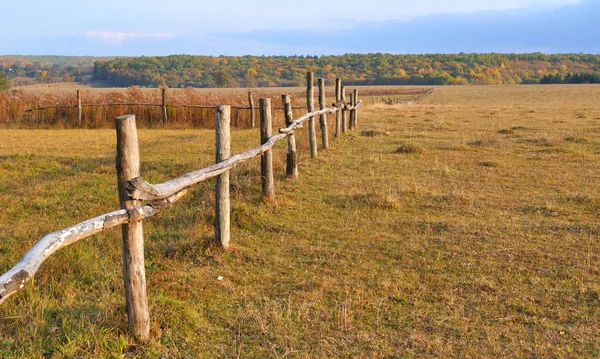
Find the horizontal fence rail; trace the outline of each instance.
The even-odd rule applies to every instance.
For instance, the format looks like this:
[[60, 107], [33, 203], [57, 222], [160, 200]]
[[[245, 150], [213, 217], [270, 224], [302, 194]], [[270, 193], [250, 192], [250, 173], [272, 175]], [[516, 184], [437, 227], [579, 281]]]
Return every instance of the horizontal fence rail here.
[[[66, 105], [54, 106], [39, 106], [25, 110], [24, 113], [32, 113], [36, 111], [71, 109], [78, 109], [77, 120], [78, 127], [83, 124], [83, 108], [90, 108], [113, 107], [158, 107], [162, 108], [162, 116], [163, 124], [167, 126], [169, 118], [167, 109], [175, 109], [179, 108], [194, 109], [215, 109], [216, 105], [171, 104], [167, 104], [166, 88], [161, 89], [162, 95], [162, 103], [142, 103], [138, 102], [124, 103], [92, 103], [88, 104], [82, 103], [81, 91], [77, 89], [76, 99], [76, 103], [71, 106]], [[253, 101], [251, 92], [249, 92], [248, 106], [230, 106], [231, 109], [242, 110], [247, 110], [251, 111], [250, 115], [251, 119], [250, 124], [253, 129], [255, 127], [254, 112], [256, 108]], [[292, 109], [303, 109], [307, 106], [293, 106]], [[272, 109], [284, 109], [284, 106], [277, 106]]]
[[[298, 175], [294, 132], [303, 127], [304, 123], [320, 116], [321, 130], [327, 127], [325, 115], [330, 112], [340, 116], [336, 116], [336, 128], [356, 128], [357, 113], [362, 101], [358, 101], [355, 89], [351, 104], [344, 101], [343, 92], [336, 91], [336, 102], [328, 108], [324, 107], [324, 87], [321, 79], [319, 101], [321, 110], [311, 111], [294, 120], [288, 95], [282, 96], [287, 127], [280, 128], [277, 135], [271, 135], [271, 99], [259, 99], [261, 144], [245, 152], [230, 156], [229, 113], [231, 106], [216, 106], [215, 111], [216, 145], [217, 149], [216, 164], [181, 176], [160, 184], [150, 184], [139, 175], [139, 149], [134, 115], [123, 116], [116, 119], [117, 141], [117, 158], [116, 162], [121, 210], [107, 213], [45, 236], [34, 245], [13, 268], [0, 276], [0, 304], [31, 280], [43, 262], [60, 249], [119, 225], [123, 227], [123, 270], [130, 332], [136, 339], [143, 340], [149, 339], [149, 316], [146, 295], [143, 248], [143, 235], [141, 224], [144, 219], [152, 217], [168, 209], [186, 194], [188, 189], [202, 182], [217, 177], [215, 216], [215, 241], [224, 248], [229, 247], [230, 220], [229, 178], [228, 172], [236, 166], [257, 156], [261, 156], [261, 179], [263, 187], [263, 198], [269, 200], [275, 198], [271, 151], [276, 142], [288, 138], [288, 150], [286, 174], [294, 179]], [[312, 72], [307, 77], [307, 108], [314, 106], [310, 98], [313, 94]], [[351, 123], [339, 123], [340, 118], [344, 121], [347, 112]], [[308, 130], [315, 131], [314, 123]], [[323, 148], [330, 146], [323, 141]], [[151, 201], [144, 205], [141, 201]]]

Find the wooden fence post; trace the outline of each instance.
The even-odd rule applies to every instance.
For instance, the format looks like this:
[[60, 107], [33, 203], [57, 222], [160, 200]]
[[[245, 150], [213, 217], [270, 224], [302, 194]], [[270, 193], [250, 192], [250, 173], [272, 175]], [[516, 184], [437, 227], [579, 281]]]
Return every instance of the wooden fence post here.
[[81, 91], [79, 90], [77, 90], [77, 99], [78, 117], [78, 126], [81, 127], [82, 125], [82, 114], [81, 95]]
[[[336, 137], [340, 137], [341, 133], [341, 110], [337, 110], [339, 111], [336, 111], [336, 117], [335, 132], [334, 136]], [[336, 78], [335, 91], [335, 102], [341, 101], [341, 80], [340, 78]]]
[[166, 103], [166, 88], [162, 88], [162, 104], [163, 122], [164, 126], [167, 126], [168, 122], [167, 110]]
[[[144, 341], [149, 339], [149, 314], [146, 291], [146, 285], [144, 259], [144, 244], [142, 222], [143, 212], [141, 213], [130, 213], [130, 223], [122, 225], [123, 271], [128, 317], [129, 331], [138, 339]], [[142, 202], [133, 200], [127, 193], [126, 186], [127, 181], [140, 176], [140, 163], [138, 142], [135, 115], [128, 115], [117, 118], [115, 122], [117, 135], [116, 166], [119, 197], [121, 208], [128, 210]]]
[[[348, 129], [351, 130], [353, 129], [354, 124], [353, 120], [354, 118], [354, 109], [353, 109], [349, 111], [348, 122]], [[352, 91], [350, 94], [350, 105], [353, 106], [354, 104], [354, 94]]]
[[248, 100], [250, 109], [250, 113], [251, 127], [254, 128], [255, 128], [255, 108], [252, 93], [250, 90], [248, 93]]
[[[344, 134], [347, 130], [347, 112], [344, 108], [344, 110], [342, 110], [341, 119], [341, 123], [342, 131]], [[341, 95], [340, 100], [345, 102], [346, 99], [345, 94], [345, 88], [343, 85], [341, 88], [340, 97]]]
[[[229, 248], [230, 240], [230, 177], [229, 170], [216, 177], [215, 192], [215, 242], [225, 249]], [[231, 156], [230, 139], [230, 106], [217, 106], [215, 112], [216, 146], [216, 163], [226, 160]]]
[[375, 97], [373, 93], [372, 95], [372, 103], [374, 106], [375, 102]]
[[[357, 120], [358, 116], [358, 111], [359, 110], [355, 109], [353, 111], [353, 128], [356, 129], [358, 122]], [[358, 103], [358, 89], [355, 88], [354, 90], [353, 103], [354, 108]]]
[[[320, 114], [320, 126], [322, 138], [322, 144], [324, 148], [329, 148], [328, 131], [328, 127], [326, 114]], [[320, 111], [326, 108], [325, 101], [325, 86], [323, 77], [318, 79], [319, 91], [319, 99]]]
[[[288, 147], [286, 170], [286, 176], [293, 178], [298, 178], [297, 157], [297, 152], [295, 136], [294, 131], [287, 135]], [[289, 126], [293, 120], [293, 112], [291, 103], [289, 95], [282, 95], [282, 99], [284, 110], [286, 126]]]
[[[307, 109], [309, 113], [314, 111], [314, 77], [312, 72], [307, 72], [307, 89], [306, 93], [307, 99]], [[310, 146], [311, 156], [313, 158], [317, 156], [317, 145], [315, 124], [315, 120], [314, 116], [311, 116], [308, 121], [309, 142]]]
[[[261, 154], [261, 181], [263, 198], [267, 200], [273, 201], [275, 197], [274, 180], [272, 158], [272, 150], [270, 149]], [[260, 115], [260, 132], [261, 144], [267, 143], [272, 134], [272, 122], [271, 103], [271, 99], [268, 98], [264, 99], [259, 99]]]

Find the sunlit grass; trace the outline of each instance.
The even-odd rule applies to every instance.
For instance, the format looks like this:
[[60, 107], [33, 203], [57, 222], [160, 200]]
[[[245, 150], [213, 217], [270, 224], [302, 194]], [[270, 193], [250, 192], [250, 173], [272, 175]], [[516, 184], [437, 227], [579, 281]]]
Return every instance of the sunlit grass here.
[[[43, 265], [34, 281], [0, 307], [0, 357], [103, 357], [280, 358], [598, 357], [600, 318], [599, 226], [600, 194], [597, 183], [600, 158], [600, 86], [568, 86], [442, 87], [418, 104], [364, 106], [359, 116], [359, 129], [336, 140], [314, 160], [309, 160], [305, 129], [299, 137], [300, 178], [295, 181], [284, 179], [285, 142], [278, 145], [275, 152], [277, 202], [269, 205], [261, 201], [258, 159], [232, 170], [232, 250], [226, 253], [212, 246], [213, 183], [203, 184], [166, 214], [144, 222], [152, 339], [141, 345], [128, 338], [121, 273], [120, 232], [116, 229], [61, 251]], [[40, 236], [118, 207], [114, 170], [114, 133], [110, 130], [35, 131], [1, 130], [0, 149], [0, 271], [8, 270]], [[142, 175], [156, 183], [214, 162], [214, 133], [210, 130], [141, 130]], [[233, 131], [233, 153], [240, 152], [259, 143], [257, 130]], [[397, 150], [410, 145], [421, 150], [418, 154]]]

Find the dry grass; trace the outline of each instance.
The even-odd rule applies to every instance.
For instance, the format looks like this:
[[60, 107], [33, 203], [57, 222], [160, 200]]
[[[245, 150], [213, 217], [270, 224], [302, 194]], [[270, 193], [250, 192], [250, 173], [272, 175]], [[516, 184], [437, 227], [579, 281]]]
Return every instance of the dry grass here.
[[[119, 231], [112, 231], [60, 252], [42, 267], [34, 282], [0, 307], [0, 357], [89, 357], [297, 358], [548, 357], [599, 357], [600, 299], [599, 234], [600, 193], [597, 184], [600, 153], [600, 86], [443, 87], [417, 105], [365, 106], [359, 115], [359, 127], [390, 135], [370, 137], [351, 132], [314, 160], [307, 159], [306, 137], [300, 135], [301, 175], [297, 182], [283, 179], [284, 143], [275, 150], [277, 203], [270, 205], [260, 202], [257, 160], [233, 170], [233, 251], [224, 253], [208, 245], [212, 234], [212, 184], [205, 184], [161, 218], [145, 222], [147, 268], [153, 340], [140, 346], [127, 337], [120, 263]], [[117, 207], [114, 169], [114, 134], [109, 130], [35, 131], [3, 130], [0, 145], [0, 270], [7, 270], [39, 236]], [[205, 130], [141, 130], [143, 175], [154, 183], [213, 162], [213, 132]], [[234, 131], [234, 153], [257, 143], [256, 130]], [[410, 143], [426, 150], [420, 155], [395, 154], [400, 143]], [[498, 133], [509, 128], [514, 134]]]

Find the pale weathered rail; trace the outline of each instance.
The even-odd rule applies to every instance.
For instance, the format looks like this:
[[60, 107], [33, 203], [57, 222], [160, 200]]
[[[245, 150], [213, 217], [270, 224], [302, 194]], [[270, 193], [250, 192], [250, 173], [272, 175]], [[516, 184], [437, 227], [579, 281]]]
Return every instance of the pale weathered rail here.
[[[140, 163], [135, 115], [122, 116], [116, 119], [117, 141], [117, 152], [116, 163], [121, 210], [107, 213], [45, 236], [32, 247], [13, 268], [0, 276], [0, 304], [31, 280], [43, 262], [60, 249], [118, 225], [122, 225], [123, 237], [123, 269], [130, 331], [139, 340], [149, 339], [149, 315], [146, 294], [144, 261], [142, 221], [167, 209], [186, 194], [187, 189], [217, 176], [215, 215], [215, 241], [224, 248], [228, 248], [230, 231], [229, 170], [241, 163], [261, 155], [261, 179], [264, 199], [272, 200], [275, 196], [271, 151], [276, 142], [288, 138], [288, 150], [286, 174], [293, 179], [298, 175], [294, 132], [303, 126], [305, 121], [314, 121], [315, 116], [320, 116], [321, 130], [327, 128], [325, 114], [330, 113], [343, 114], [336, 117], [336, 137], [340, 136], [338, 129], [355, 128], [358, 109], [361, 103], [355, 90], [350, 104], [343, 101], [343, 91], [336, 91], [336, 103], [329, 108], [324, 108], [324, 82], [320, 79], [320, 110], [309, 112], [296, 119], [292, 119], [292, 106], [287, 95], [282, 96], [287, 127], [279, 129], [278, 134], [272, 136], [271, 121], [271, 99], [259, 99], [261, 145], [239, 154], [229, 157], [230, 145], [230, 106], [217, 106], [215, 116], [217, 164], [181, 176], [161, 184], [150, 184], [140, 177], [139, 171]], [[308, 128], [311, 147], [311, 157], [317, 156], [315, 127], [314, 123]], [[312, 73], [307, 74], [307, 108], [311, 109], [314, 103], [311, 99], [313, 92]], [[346, 112], [350, 113], [348, 127], [345, 122]], [[328, 148], [328, 142], [323, 139], [323, 147]], [[143, 205], [141, 200], [152, 201]]]

